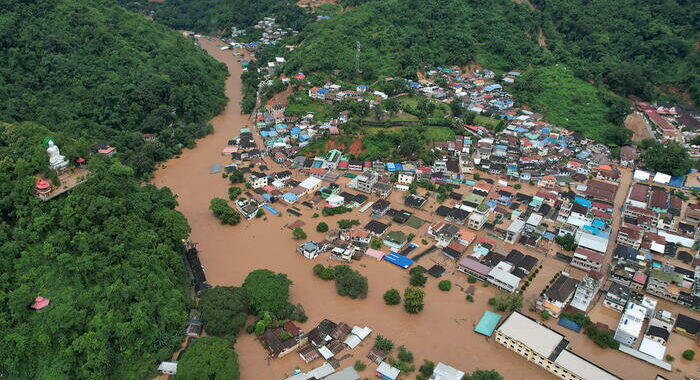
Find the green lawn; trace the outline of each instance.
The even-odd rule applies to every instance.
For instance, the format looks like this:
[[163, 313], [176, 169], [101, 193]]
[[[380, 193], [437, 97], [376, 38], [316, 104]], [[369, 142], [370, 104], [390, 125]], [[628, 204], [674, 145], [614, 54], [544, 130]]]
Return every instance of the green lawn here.
[[443, 141], [454, 140], [456, 135], [454, 131], [448, 127], [430, 126], [426, 126], [423, 133], [425, 137], [429, 140], [434, 141]]
[[493, 129], [494, 128], [498, 125], [499, 121], [499, 120], [489, 117], [481, 115], [477, 115], [474, 122], [476, 126], [477, 125], [488, 127], [489, 129]]
[[288, 98], [288, 104], [285, 113], [286, 115], [299, 117], [307, 114], [308, 113], [314, 113], [316, 120], [325, 120], [335, 115], [331, 115], [332, 111], [331, 106], [321, 101], [310, 98], [306, 92], [298, 92], [290, 95]]

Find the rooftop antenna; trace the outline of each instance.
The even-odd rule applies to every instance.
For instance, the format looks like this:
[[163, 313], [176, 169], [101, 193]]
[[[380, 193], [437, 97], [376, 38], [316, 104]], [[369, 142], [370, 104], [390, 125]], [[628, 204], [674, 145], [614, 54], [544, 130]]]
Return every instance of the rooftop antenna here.
[[361, 73], [360, 66], [360, 59], [361, 47], [361, 43], [358, 41], [356, 41], [356, 54], [355, 61], [356, 71], [358, 74]]

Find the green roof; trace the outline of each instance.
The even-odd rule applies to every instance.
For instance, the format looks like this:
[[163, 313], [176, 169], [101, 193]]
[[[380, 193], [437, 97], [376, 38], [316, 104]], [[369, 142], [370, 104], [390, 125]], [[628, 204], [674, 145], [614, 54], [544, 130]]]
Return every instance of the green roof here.
[[421, 227], [424, 222], [425, 221], [419, 218], [414, 215], [411, 215], [405, 223], [407, 225], [413, 228], [418, 229]]
[[396, 243], [402, 243], [406, 241], [407, 240], [407, 236], [401, 231], [391, 231], [386, 235], [385, 240]]

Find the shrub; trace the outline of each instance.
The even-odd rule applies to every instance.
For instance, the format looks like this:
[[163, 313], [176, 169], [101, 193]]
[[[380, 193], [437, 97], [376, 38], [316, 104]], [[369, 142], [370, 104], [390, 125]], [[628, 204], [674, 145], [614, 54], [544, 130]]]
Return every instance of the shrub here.
[[390, 353], [394, 346], [394, 342], [386, 338], [381, 335], [377, 335], [375, 339], [375, 341], [374, 348], [375, 348], [387, 354]]
[[404, 309], [409, 313], [416, 314], [423, 310], [424, 306], [423, 299], [425, 294], [423, 290], [419, 288], [413, 287], [407, 287], [404, 292]]
[[314, 213], [312, 216], [312, 218], [318, 218], [319, 216], [319, 214], [318, 213]]
[[466, 299], [466, 300], [470, 302], [474, 302], [474, 299], [472, 295], [471, 294], [467, 294]]
[[423, 274], [417, 272], [410, 276], [410, 285], [413, 286], [424, 286], [427, 281], [427, 277]]
[[340, 206], [336, 207], [324, 207], [322, 211], [323, 216], [331, 216], [346, 213], [351, 211], [352, 209], [349, 208], [344, 206]]
[[316, 231], [319, 232], [323, 233], [327, 232], [329, 228], [327, 223], [323, 222], [319, 222], [316, 227]]
[[384, 293], [383, 297], [386, 305], [398, 305], [401, 301], [401, 297], [399, 291], [395, 289], [389, 289]]
[[377, 238], [373, 238], [370, 243], [370, 247], [374, 249], [380, 249], [382, 245], [382, 240]]
[[426, 360], [419, 368], [419, 372], [424, 376], [426, 377], [430, 377], [433, 373], [435, 367], [435, 363]]
[[242, 192], [241, 188], [236, 186], [231, 186], [233, 187], [229, 187], [228, 191], [229, 199], [231, 200], [235, 200]]
[[414, 358], [413, 354], [409, 351], [408, 351], [403, 345], [399, 347], [398, 359], [403, 362], [409, 363], [413, 363]]
[[421, 239], [421, 244], [426, 245], [429, 243], [426, 239]]
[[518, 183], [513, 186], [513, 188], [517, 190], [521, 189], [522, 187], [522, 185]]
[[313, 272], [316, 276], [321, 277], [321, 274], [325, 268], [325, 266], [321, 264], [316, 264], [312, 269]]
[[364, 370], [365, 368], [366, 370], [366, 364], [359, 360], [356, 360], [356, 361], [353, 366], [354, 369], [359, 372]]
[[671, 362], [673, 362], [675, 359], [675, 357], [669, 354], [670, 355], [666, 355], [666, 361]]
[[489, 287], [489, 283], [487, 281], [483, 281], [482, 283], [482, 287], [486, 288]]
[[518, 310], [522, 307], [523, 303], [523, 299], [522, 295], [518, 294], [509, 294], [507, 295], [500, 295], [494, 298], [489, 299], [489, 304], [497, 310], [501, 312]]
[[424, 268], [420, 266], [418, 266], [411, 268], [409, 271], [409, 275], [420, 274], [421, 274], [425, 273], [425, 268]]
[[235, 170], [229, 174], [228, 178], [230, 183], [232, 184], [236, 184], [245, 182], [245, 180], [243, 172], [237, 169]]
[[259, 209], [258, 209], [255, 215], [256, 218], [260, 218], [264, 216], [265, 214], [264, 210], [261, 208]]
[[234, 225], [239, 223], [241, 218], [239, 213], [234, 209], [230, 206], [226, 200], [222, 198], [213, 198], [210, 203], [209, 209], [211, 210], [216, 218], [220, 220], [221, 224], [230, 225]]
[[548, 311], [547, 310], [543, 310], [540, 315], [541, 319], [546, 321], [547, 320], [551, 317]]
[[344, 229], [349, 229], [360, 224], [359, 220], [355, 219], [342, 219], [337, 221], [339, 228]]
[[440, 281], [438, 285], [438, 288], [443, 291], [449, 291], [451, 288], [452, 284], [450, 280], [442, 280], [444, 281]]
[[298, 240], [302, 240], [307, 238], [307, 235], [304, 230], [300, 227], [296, 227], [292, 232], [292, 235], [293, 239]]
[[599, 347], [603, 348], [607, 348], [618, 349], [620, 343], [615, 340], [613, 335], [610, 331], [606, 330], [599, 330], [592, 324], [587, 327], [585, 331], [586, 335], [594, 341]]
[[477, 278], [473, 276], [469, 276], [467, 280], [469, 282], [467, 283], [472, 283], [472, 284], [477, 282]]
[[324, 267], [320, 275], [320, 278], [327, 281], [327, 280], [331, 280], [335, 279], [335, 273], [332, 267]]
[[255, 332], [255, 325], [253, 324], [249, 325], [245, 328], [246, 333], [251, 334]]
[[695, 353], [693, 350], [690, 349], [683, 351], [682, 356], [683, 358], [690, 361], [694, 359]]

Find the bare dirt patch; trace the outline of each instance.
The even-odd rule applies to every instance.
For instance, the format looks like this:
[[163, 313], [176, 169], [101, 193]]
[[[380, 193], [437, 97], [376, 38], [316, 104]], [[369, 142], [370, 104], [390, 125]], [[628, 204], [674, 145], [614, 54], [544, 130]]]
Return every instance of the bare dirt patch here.
[[361, 138], [356, 138], [348, 145], [339, 141], [330, 140], [326, 144], [326, 150], [337, 149], [345, 152], [351, 155], [357, 156], [365, 151], [363, 147]]
[[292, 93], [292, 89], [289, 87], [283, 91], [276, 94], [269, 99], [266, 103], [267, 108], [269, 108], [273, 106], [278, 105], [286, 106], [288, 103], [288, 98]]
[[633, 131], [632, 140], [635, 141], [640, 141], [647, 138], [654, 138], [642, 115], [636, 112], [627, 116], [624, 123], [625, 127]]

